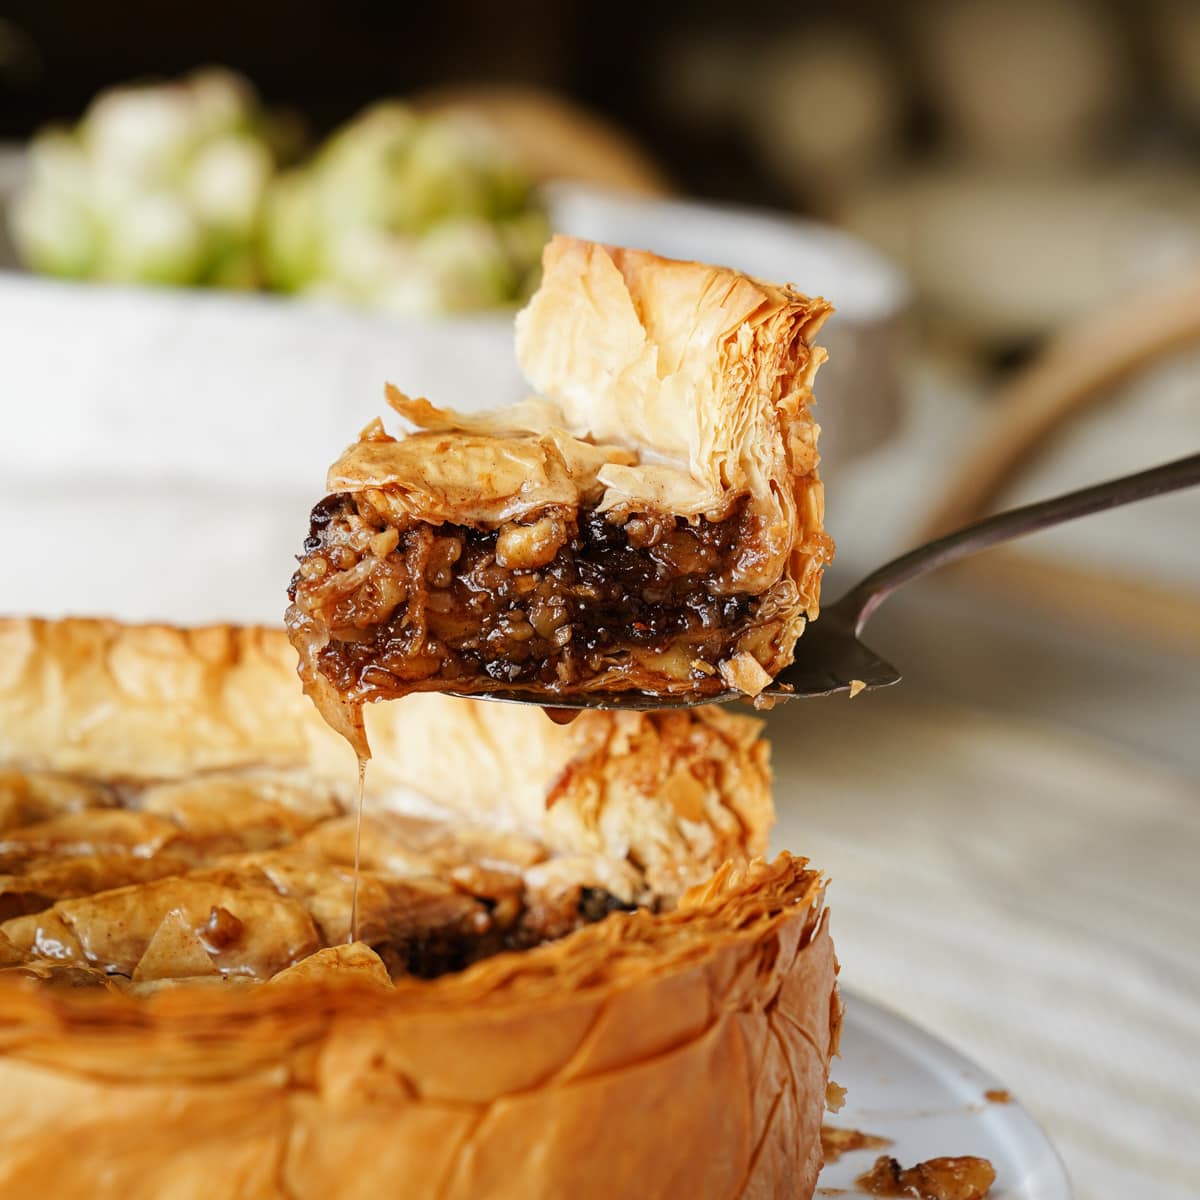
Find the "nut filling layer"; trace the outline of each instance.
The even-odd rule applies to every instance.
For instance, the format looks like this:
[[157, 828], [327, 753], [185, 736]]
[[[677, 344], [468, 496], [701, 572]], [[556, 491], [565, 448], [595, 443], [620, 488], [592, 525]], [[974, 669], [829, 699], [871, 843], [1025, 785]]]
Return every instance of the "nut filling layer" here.
[[311, 663], [342, 697], [357, 702], [392, 698], [426, 686], [477, 691], [516, 685], [566, 693], [637, 671], [708, 694], [726, 688], [717, 667], [743, 646], [763, 598], [736, 592], [728, 582], [753, 539], [743, 504], [722, 520], [696, 522], [665, 514], [612, 515], [593, 510], [551, 510], [490, 530], [455, 524], [394, 526], [365, 493], [330, 495], [315, 508], [305, 550], [291, 585], [288, 623], [294, 641], [311, 652]]

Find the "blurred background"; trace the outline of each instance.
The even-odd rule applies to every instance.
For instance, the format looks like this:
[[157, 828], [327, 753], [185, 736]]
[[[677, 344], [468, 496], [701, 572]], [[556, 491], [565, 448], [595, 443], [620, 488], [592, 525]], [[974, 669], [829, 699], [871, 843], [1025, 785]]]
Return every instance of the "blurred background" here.
[[[51, 122], [74, 124], [100, 91], [122, 83], [174, 77], [213, 63], [233, 69], [253, 85], [264, 108], [287, 124], [285, 157], [294, 157], [383, 97], [403, 97], [441, 105], [456, 99], [491, 113], [535, 175], [583, 175], [643, 193], [668, 191], [811, 214], [859, 232], [888, 252], [913, 277], [922, 314], [948, 338], [965, 339], [993, 366], [1017, 362], [1057, 324], [1083, 314], [1103, 297], [1200, 255], [1196, 162], [1200, 149], [1200, 16], [1190, 0], [932, 0], [904, 5], [851, 0], [830, 13], [798, 14], [790, 4], [762, 3], [749, 15], [718, 3], [453, 3], [431, 6], [318, 2], [179, 5], [167, 20], [153, 3], [9, 2], [0, 29], [0, 136], [19, 141]], [[550, 133], [594, 131], [596, 144]]]
[[[382, 380], [458, 407], [491, 407], [521, 395], [511, 351], [511, 314], [536, 283], [538, 250], [551, 228], [722, 263], [828, 295], [839, 311], [826, 329], [831, 360], [818, 381], [830, 528], [840, 544], [827, 595], [915, 541], [997, 509], [1200, 450], [1200, 5], [1193, 0], [854, 0], [819, 11], [770, 0], [750, 5], [529, 0], [418, 5], [306, 0], [162, 5], [9, 0], [0, 14], [0, 255], [0, 493], [14, 568], [0, 577], [0, 609], [109, 612], [131, 619], [273, 621], [325, 462], [379, 409]], [[959, 1040], [1015, 1085], [1054, 1132], [1084, 1195], [1193, 1195], [1195, 1088], [1145, 1090], [1142, 1072], [1178, 1070], [1174, 1042], [1141, 1038], [1122, 1060], [1113, 1041], [1175, 1013], [1193, 1035], [1199, 949], [1194, 914], [1200, 741], [1200, 501], [1184, 493], [1051, 532], [909, 589], [887, 604], [867, 639], [905, 671], [900, 690], [811, 713], [773, 713], [784, 842], [825, 861], [839, 881], [846, 979]], [[911, 964], [921, 933], [881, 934], [880, 910], [916, 871], [929, 889], [921, 929], [958, 910]], [[979, 921], [1042, 964], [1020, 992], [992, 959], [965, 991], [960, 970], [980, 936]], [[1034, 994], [1099, 1006], [1115, 1024], [1087, 1027], [1059, 1016], [1050, 1053], [1022, 1042]], [[1106, 915], [1105, 942], [1088, 923], [1116, 905], [1105, 881], [1130, 871], [1150, 881]], [[122, 552], [150, 546], [156, 568], [131, 575]], [[1055, 956], [1079, 956], [1079, 971], [1064, 979]], [[64, 535], [72, 556], [46, 553]]]
[[[335, 446], [376, 411], [380, 378], [471, 408], [505, 402], [521, 390], [508, 349], [508, 316], [536, 282], [538, 250], [550, 227], [729, 264], [828, 294], [837, 306], [821, 390], [831, 523], [843, 546], [833, 586], [917, 538], [995, 508], [1171, 457], [1200, 443], [1200, 6], [1190, 0], [930, 0], [901, 6], [857, 0], [811, 15], [772, 1], [747, 14], [717, 3], [285, 3], [118, 6], [17, 0], [0, 17], [0, 186], [7, 198], [8, 262], [59, 278], [173, 285], [169, 297], [34, 290], [5, 276], [11, 375], [36, 377], [40, 398], [9, 431], [12, 471], [97, 471], [126, 459], [193, 489], [217, 476], [305, 488]], [[946, 656], [937, 645], [915, 657], [929, 685], [959, 697], [986, 678], [985, 702], [1021, 709], [1047, 689], [1057, 711], [1200, 768], [1194, 691], [1162, 664], [1200, 647], [1199, 505], [1184, 495], [1042, 536], [1019, 552], [995, 554], [916, 595], [919, 610], [968, 583], [999, 600], [996, 613], [972, 610], [969, 637], [986, 616], [989, 642]], [[222, 612], [189, 584], [130, 616], [270, 618], [274, 584], [238, 565]], [[1154, 719], [1135, 721], [1095, 703], [1094, 646], [1119, 634], [1147, 642], [1122, 672]], [[302, 297], [325, 309], [285, 318], [277, 305], [180, 305], [179, 286]], [[200, 430], [165, 447], [138, 419], [150, 393], [160, 419], [205, 405], [215, 449]], [[1007, 684], [989, 678], [1038, 624], [1053, 630], [1052, 657]], [[309, 435], [279, 430], [270, 400], [248, 409], [237, 392], [277, 395]], [[285, 441], [272, 465], [252, 445], [269, 428]], [[731, 219], [696, 202], [754, 206]], [[64, 324], [70, 324], [76, 353], [56, 354]], [[64, 431], [56, 404], [80, 409]], [[885, 619], [904, 624], [904, 602]]]

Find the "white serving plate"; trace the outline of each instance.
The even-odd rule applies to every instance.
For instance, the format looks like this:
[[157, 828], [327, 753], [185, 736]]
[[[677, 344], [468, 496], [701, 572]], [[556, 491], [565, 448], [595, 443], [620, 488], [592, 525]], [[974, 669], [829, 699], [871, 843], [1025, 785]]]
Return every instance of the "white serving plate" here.
[[1072, 1200], [1073, 1191], [1065, 1169], [1055, 1149], [1032, 1117], [1016, 1102], [998, 1103], [986, 1100], [985, 1092], [1004, 1088], [1002, 1084], [940, 1040], [885, 1009], [852, 993], [844, 995], [846, 1006], [840, 1057], [833, 1063], [833, 1078], [848, 1090], [843, 1110], [827, 1119], [829, 1124], [886, 1137], [894, 1143], [887, 1148], [855, 1151], [824, 1167], [817, 1189], [845, 1189], [854, 1194], [854, 1179], [870, 1168], [876, 1156], [887, 1153], [907, 1166], [932, 1157], [970, 1155], [989, 1158], [998, 1173], [989, 1200]]

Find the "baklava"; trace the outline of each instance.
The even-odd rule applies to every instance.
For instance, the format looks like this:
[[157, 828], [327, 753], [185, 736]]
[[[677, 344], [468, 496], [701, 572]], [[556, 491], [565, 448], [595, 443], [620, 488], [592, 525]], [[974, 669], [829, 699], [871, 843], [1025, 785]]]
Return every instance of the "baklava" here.
[[655, 714], [591, 712], [562, 728], [536, 710], [424, 694], [370, 711], [371, 762], [362, 831], [357, 940], [349, 941], [354, 872], [356, 759], [303, 697], [282, 631], [127, 627], [110, 622], [3, 620], [0, 635], [0, 1197], [191, 1198], [544, 1197], [811, 1195], [821, 1160], [819, 1131], [840, 1014], [821, 878], [799, 858], [760, 859], [772, 815], [766, 750], [755, 721], [713, 709]]
[[287, 621], [307, 689], [332, 722], [362, 745], [357, 715], [363, 703], [420, 691], [513, 692], [553, 703], [569, 694], [631, 691], [702, 698], [730, 692], [756, 697], [789, 661], [806, 621], [818, 616], [821, 573], [834, 548], [823, 528], [823, 491], [817, 472], [817, 428], [810, 410], [813, 377], [825, 354], [812, 340], [831, 310], [827, 303], [729, 270], [559, 237], [545, 248], [542, 285], [516, 320], [517, 360], [536, 395], [510, 408], [467, 416], [388, 389], [390, 403], [415, 429], [394, 437], [376, 420], [331, 468], [292, 583]]

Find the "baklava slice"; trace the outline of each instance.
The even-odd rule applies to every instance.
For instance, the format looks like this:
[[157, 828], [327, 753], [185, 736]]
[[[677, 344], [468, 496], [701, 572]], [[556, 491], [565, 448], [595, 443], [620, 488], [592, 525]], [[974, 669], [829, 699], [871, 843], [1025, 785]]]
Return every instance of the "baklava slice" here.
[[810, 386], [825, 353], [812, 340], [831, 309], [825, 302], [724, 269], [558, 237], [545, 250], [543, 283], [516, 321], [517, 360], [536, 396], [508, 409], [466, 416], [388, 390], [390, 403], [414, 428], [394, 437], [375, 421], [332, 467], [291, 587], [287, 622], [308, 692], [344, 730], [361, 703], [429, 690], [463, 693], [515, 691], [547, 702], [578, 692], [708, 696], [732, 690], [753, 697], [789, 662], [805, 621], [818, 615], [821, 572], [834, 550], [825, 531]]
[[[822, 879], [802, 858], [760, 859], [772, 815], [766, 750], [757, 721], [713, 708], [666, 713], [590, 712], [563, 728], [533, 709], [421, 694], [368, 712], [372, 748], [357, 870], [355, 757], [303, 696], [282, 631], [121, 626], [110, 621], [0, 621], [0, 1200], [34, 1197], [320, 1200], [330, 1196], [507, 1200], [559, 1197], [811, 1195], [821, 1160], [820, 1128], [840, 1015]], [[358, 922], [350, 921], [357, 873]]]

